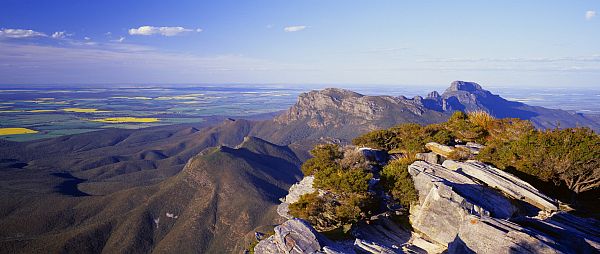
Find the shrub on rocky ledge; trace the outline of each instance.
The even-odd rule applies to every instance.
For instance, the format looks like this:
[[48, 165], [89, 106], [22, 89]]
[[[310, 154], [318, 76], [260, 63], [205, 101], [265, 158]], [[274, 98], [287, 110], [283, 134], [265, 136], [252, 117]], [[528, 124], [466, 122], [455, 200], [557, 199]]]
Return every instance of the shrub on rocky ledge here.
[[406, 154], [414, 155], [426, 151], [425, 144], [432, 141], [445, 144], [452, 142], [455, 139], [453, 135], [441, 125], [434, 124], [426, 126], [422, 126], [418, 124], [408, 123], [396, 126], [386, 130], [380, 130], [367, 133], [354, 139], [352, 144], [359, 146], [363, 146]]
[[541, 131], [530, 131], [510, 140], [502, 140], [494, 139], [487, 144], [478, 157], [481, 160], [505, 169], [510, 167], [548, 182], [552, 182], [558, 185], [565, 184], [567, 188], [576, 193], [580, 193], [600, 188], [600, 136], [588, 128], [569, 128], [567, 129], [557, 129]]
[[299, 201], [289, 205], [290, 212], [293, 216], [305, 219], [319, 230], [332, 230], [342, 226], [351, 224], [369, 215], [374, 203], [373, 195], [369, 191], [369, 181], [373, 176], [369, 169], [369, 165], [359, 151], [352, 149], [344, 151], [337, 145], [317, 145], [310, 153], [314, 156], [302, 165], [302, 171], [307, 175], [314, 175], [314, 187], [324, 191], [324, 195], [319, 195], [317, 192], [301, 196]]
[[417, 201], [417, 192], [415, 189], [413, 181], [408, 171], [408, 166], [415, 161], [414, 159], [408, 158], [401, 158], [390, 162], [385, 167], [384, 165], [381, 175], [382, 186], [404, 207], [409, 207], [412, 202]]

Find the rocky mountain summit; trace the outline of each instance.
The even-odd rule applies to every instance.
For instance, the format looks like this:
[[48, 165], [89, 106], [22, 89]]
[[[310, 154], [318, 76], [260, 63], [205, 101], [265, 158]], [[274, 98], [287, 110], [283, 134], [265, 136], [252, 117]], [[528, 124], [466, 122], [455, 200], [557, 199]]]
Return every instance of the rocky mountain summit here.
[[[389, 121], [390, 123], [405, 120], [416, 120], [419, 122], [427, 123], [436, 119], [440, 119], [441, 114], [429, 111], [421, 101], [417, 99], [408, 99], [404, 97], [380, 96], [367, 96], [347, 90], [334, 88], [329, 88], [321, 91], [313, 91], [306, 93], [300, 95], [297, 103], [293, 106], [285, 113], [275, 118], [276, 122], [285, 124], [296, 121], [306, 121], [309, 126], [316, 128], [338, 128], [349, 124], [354, 125], [358, 124], [375, 127], [381, 126], [381, 122]], [[429, 115], [434, 119], [425, 119]]]
[[571, 127], [580, 126], [588, 126], [593, 129], [600, 130], [600, 123], [584, 115], [561, 110], [532, 106], [523, 103], [507, 100], [486, 90], [480, 85], [473, 82], [455, 81], [441, 94], [435, 91], [431, 92], [425, 97], [417, 96], [413, 98], [386, 96], [367, 96], [348, 90], [332, 88], [304, 93], [299, 96], [298, 102], [287, 111], [274, 119], [275, 123], [292, 126], [302, 122], [311, 128], [320, 129], [337, 129], [341, 133], [350, 128], [361, 131], [388, 128], [398, 123], [409, 122], [423, 124], [435, 123], [444, 121], [455, 111], [471, 112], [476, 111], [485, 111], [497, 118], [518, 118], [531, 121], [539, 128]]
[[[287, 213], [287, 207], [302, 195], [314, 192], [312, 176], [307, 177], [291, 187], [289, 193], [282, 201], [277, 213], [289, 220], [276, 227], [273, 235], [260, 241], [254, 249], [255, 253], [457, 253], [597, 253], [600, 249], [600, 222], [593, 219], [580, 218], [562, 211], [558, 201], [548, 197], [528, 183], [511, 174], [480, 162], [472, 160], [462, 162], [447, 159], [447, 154], [458, 147], [428, 144], [432, 152], [418, 156], [435, 160], [420, 160], [413, 163], [407, 168], [418, 194], [418, 201], [410, 207], [410, 229], [391, 220], [392, 211], [372, 216], [366, 221], [360, 223], [351, 230], [352, 239], [334, 241], [327, 238], [303, 220], [294, 218]], [[377, 150], [363, 148], [364, 154], [372, 159]], [[478, 144], [470, 144], [472, 148]]]

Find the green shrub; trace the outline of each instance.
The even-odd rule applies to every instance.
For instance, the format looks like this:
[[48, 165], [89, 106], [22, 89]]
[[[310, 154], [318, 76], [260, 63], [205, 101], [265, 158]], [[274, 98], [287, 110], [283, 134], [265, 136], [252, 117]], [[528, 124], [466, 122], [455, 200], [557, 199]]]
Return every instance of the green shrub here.
[[441, 144], [447, 144], [445, 145], [451, 144], [453, 143], [455, 138], [453, 134], [449, 131], [444, 129], [441, 129], [435, 133], [431, 139], [431, 141]]
[[390, 150], [395, 148], [394, 146], [396, 145], [394, 140], [396, 135], [392, 131], [388, 130], [375, 130], [377, 131], [372, 131], [362, 135], [358, 137], [353, 140], [353, 144], [359, 146], [364, 146], [376, 149]]
[[369, 192], [369, 182], [373, 175], [369, 170], [369, 166], [361, 152], [352, 149], [344, 152], [338, 145], [321, 145], [316, 147], [310, 152], [314, 157], [306, 161], [302, 166], [302, 171], [307, 175], [314, 174], [314, 187], [331, 193], [321, 197], [314, 193], [301, 196], [299, 201], [290, 205], [290, 213], [296, 217], [303, 218], [310, 222], [318, 229], [330, 229], [346, 225], [350, 225], [367, 216], [373, 208], [374, 198]]
[[441, 125], [433, 125], [423, 126], [412, 123], [406, 123], [391, 128], [387, 130], [380, 130], [367, 133], [353, 140], [353, 144], [360, 146], [365, 146], [373, 148], [402, 153], [412, 157], [417, 153], [426, 152], [424, 145], [428, 142], [434, 141], [443, 144], [450, 144], [454, 139], [453, 134]]
[[597, 189], [600, 185], [600, 136], [588, 128], [570, 128], [562, 130], [558, 129], [542, 131], [530, 131], [522, 134], [512, 139], [494, 139], [488, 143], [487, 147], [482, 150], [478, 157], [482, 161], [491, 163], [501, 168], [512, 167], [519, 171], [535, 176], [544, 181], [552, 182], [557, 185], [564, 184], [571, 190], [576, 193]]
[[325, 204], [324, 200], [318, 196], [318, 191], [313, 193], [307, 194], [300, 196], [298, 201], [289, 205], [289, 210], [290, 214], [296, 217], [305, 219], [313, 224], [315, 217], [324, 212]]
[[402, 158], [397, 160], [392, 161], [385, 166], [384, 167], [381, 173], [381, 182], [385, 190], [387, 191], [405, 207], [409, 207], [411, 203], [417, 201], [418, 197], [413, 181], [408, 171], [408, 166], [414, 162], [414, 159], [408, 158]]
[[307, 160], [301, 167], [302, 172], [307, 176], [312, 175], [314, 171], [318, 171], [323, 170], [327, 168], [336, 167], [336, 160], [343, 158], [343, 153], [341, 149], [338, 145], [330, 144], [326, 144], [324, 145], [318, 145], [312, 150], [310, 152], [313, 158]]

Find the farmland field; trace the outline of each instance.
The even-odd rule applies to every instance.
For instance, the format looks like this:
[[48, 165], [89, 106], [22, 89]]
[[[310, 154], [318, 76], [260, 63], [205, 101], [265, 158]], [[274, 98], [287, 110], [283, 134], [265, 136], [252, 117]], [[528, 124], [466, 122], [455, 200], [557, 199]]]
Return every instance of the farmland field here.
[[[300, 90], [275, 88], [195, 87], [171, 87], [149, 86], [140, 87], [114, 86], [105, 87], [63, 86], [33, 86], [25, 88], [0, 87], [0, 128], [12, 128], [0, 133], [0, 138], [16, 141], [24, 141], [86, 132], [108, 128], [125, 128], [130, 129], [172, 124], [201, 122], [206, 116], [246, 116], [279, 111], [288, 108], [294, 101]], [[26, 128], [31, 131], [15, 131], [14, 128]]]

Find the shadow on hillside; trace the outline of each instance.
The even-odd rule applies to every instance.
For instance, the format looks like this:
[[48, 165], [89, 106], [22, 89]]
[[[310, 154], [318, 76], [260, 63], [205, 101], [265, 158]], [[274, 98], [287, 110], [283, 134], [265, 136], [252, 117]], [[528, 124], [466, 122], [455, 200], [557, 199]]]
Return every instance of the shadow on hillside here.
[[78, 184], [84, 182], [86, 180], [75, 177], [69, 173], [64, 172], [62, 173], [53, 173], [50, 175], [65, 179], [62, 183], [56, 186], [55, 185], [55, 190], [59, 193], [61, 194], [70, 196], [75, 197], [90, 196], [90, 195], [86, 193], [79, 190], [78, 188]]
[[255, 169], [258, 169], [258, 172], [252, 172], [251, 176], [255, 186], [259, 187], [274, 203], [278, 203], [280, 198], [287, 195], [289, 186], [277, 186], [263, 179], [255, 174], [260, 172], [268, 177], [272, 178], [279, 182], [283, 182], [287, 185], [292, 185], [298, 181], [298, 177], [302, 177], [302, 172], [300, 171], [299, 166], [284, 159], [268, 155], [254, 153], [244, 148], [235, 150], [240, 156], [253, 165], [256, 165]]

